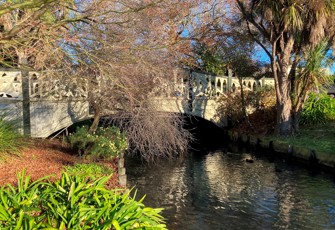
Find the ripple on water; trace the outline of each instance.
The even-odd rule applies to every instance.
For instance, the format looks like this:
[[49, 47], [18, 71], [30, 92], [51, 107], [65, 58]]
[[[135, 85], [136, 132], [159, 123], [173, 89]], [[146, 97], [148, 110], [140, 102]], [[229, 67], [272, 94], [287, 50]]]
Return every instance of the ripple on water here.
[[[128, 160], [127, 170], [130, 186], [135, 185], [141, 195], [147, 194], [146, 205], [165, 208], [164, 215], [167, 219], [167, 223], [170, 229], [330, 229], [335, 228], [335, 188], [332, 176], [325, 174], [312, 174], [304, 168], [285, 164], [256, 157], [248, 153], [241, 154], [237, 153], [226, 154], [221, 152], [212, 152], [214, 153], [190, 157], [181, 161], [169, 162], [153, 166], [142, 166], [136, 163], [132, 165]], [[253, 164], [245, 161], [246, 157], [255, 159]]]

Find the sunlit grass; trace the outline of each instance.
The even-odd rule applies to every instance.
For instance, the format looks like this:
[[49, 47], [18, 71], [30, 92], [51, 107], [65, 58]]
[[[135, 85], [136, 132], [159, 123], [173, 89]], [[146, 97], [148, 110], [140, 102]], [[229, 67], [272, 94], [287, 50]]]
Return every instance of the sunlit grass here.
[[302, 147], [317, 151], [318, 152], [331, 153], [335, 154], [335, 122], [328, 122], [330, 123], [315, 126], [311, 127], [301, 127], [299, 134], [292, 137], [286, 137], [288, 138], [280, 137], [276, 137], [276, 140], [290, 145]]
[[20, 155], [22, 149], [28, 145], [28, 141], [19, 133], [18, 133], [16, 128], [15, 123], [6, 121], [2, 118], [0, 118], [0, 161], [2, 161], [11, 156], [16, 155], [16, 156]]
[[112, 174], [113, 172], [114, 171], [110, 168], [109, 168], [106, 166], [93, 163], [88, 163], [90, 164], [75, 164], [72, 166], [65, 166], [65, 171], [71, 175], [78, 175], [80, 176], [85, 174], [95, 178], [98, 178], [102, 176], [106, 176]]

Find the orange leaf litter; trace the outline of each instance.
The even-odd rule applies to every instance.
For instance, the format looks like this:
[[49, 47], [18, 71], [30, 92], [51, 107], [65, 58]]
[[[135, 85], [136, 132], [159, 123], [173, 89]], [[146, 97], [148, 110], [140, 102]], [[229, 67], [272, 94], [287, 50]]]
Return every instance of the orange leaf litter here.
[[[81, 158], [75, 155], [76, 153], [71, 150], [67, 145], [55, 140], [40, 139], [38, 140], [32, 140], [28, 148], [24, 149], [19, 157], [15, 156], [9, 158], [4, 162], [0, 162], [0, 187], [8, 183], [15, 185], [17, 182], [17, 174], [21, 172], [25, 169], [27, 175], [31, 176], [31, 180], [35, 180], [48, 175], [53, 175], [57, 178], [59, 178], [65, 166], [72, 165], [76, 163], [89, 163]], [[102, 162], [102, 164], [112, 168], [114, 172], [112, 178], [107, 184], [109, 188], [119, 187], [117, 171], [117, 162], [115, 160], [108, 162]]]

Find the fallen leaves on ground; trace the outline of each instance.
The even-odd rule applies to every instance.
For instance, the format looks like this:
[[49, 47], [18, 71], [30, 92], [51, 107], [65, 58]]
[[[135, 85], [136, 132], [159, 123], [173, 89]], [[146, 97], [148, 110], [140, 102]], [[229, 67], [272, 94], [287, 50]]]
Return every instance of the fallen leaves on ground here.
[[[15, 185], [17, 182], [17, 174], [26, 169], [26, 175], [30, 176], [32, 180], [35, 180], [48, 175], [52, 175], [54, 179], [56, 178], [60, 178], [61, 173], [64, 169], [63, 166], [73, 165], [76, 163], [89, 163], [78, 156], [71, 150], [68, 145], [57, 140], [39, 139], [30, 140], [30, 145], [22, 151], [21, 155], [12, 157], [3, 162], [0, 162], [0, 187], [8, 183]], [[117, 171], [117, 160], [106, 162], [99, 162], [113, 169], [114, 173], [110, 181], [107, 182], [108, 188], [119, 187]]]

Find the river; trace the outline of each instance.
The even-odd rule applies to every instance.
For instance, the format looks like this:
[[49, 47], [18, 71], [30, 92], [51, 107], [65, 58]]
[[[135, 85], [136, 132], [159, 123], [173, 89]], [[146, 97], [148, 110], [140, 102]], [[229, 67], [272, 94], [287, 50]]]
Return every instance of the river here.
[[[138, 191], [138, 198], [143, 195], [147, 195], [144, 202], [148, 206], [164, 208], [163, 215], [166, 219], [166, 223], [169, 229], [254, 229], [335, 229], [335, 184], [333, 175], [320, 172], [311, 171], [299, 165], [270, 157], [265, 154], [227, 145], [214, 150], [204, 150], [191, 152], [183, 159], [163, 160], [153, 165], [142, 164], [139, 159], [132, 158], [126, 159], [126, 164], [129, 187], [135, 186]], [[253, 163], [247, 162], [246, 159], [252, 159]]]

